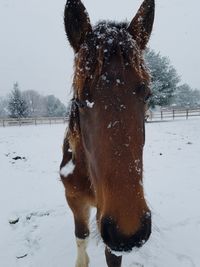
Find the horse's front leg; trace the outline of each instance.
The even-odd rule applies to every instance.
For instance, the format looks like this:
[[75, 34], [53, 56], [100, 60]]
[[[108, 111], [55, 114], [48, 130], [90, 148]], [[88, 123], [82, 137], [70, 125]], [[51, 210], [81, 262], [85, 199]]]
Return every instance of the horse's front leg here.
[[77, 254], [76, 267], [88, 267], [89, 262], [89, 258], [86, 249], [87, 249], [87, 245], [89, 233], [88, 223], [89, 219], [89, 207], [87, 203], [84, 203], [84, 200], [80, 197], [73, 198], [66, 196], [67, 200], [68, 203], [73, 213], [74, 217], [75, 228], [75, 232], [77, 248]]
[[60, 170], [61, 179], [65, 188], [65, 193], [67, 202], [73, 213], [74, 219], [75, 228], [75, 232], [77, 247], [77, 256], [76, 267], [88, 267], [89, 262], [89, 258], [86, 251], [87, 245], [87, 239], [89, 235], [89, 227], [88, 227], [90, 207], [91, 198], [92, 198], [91, 184], [86, 174], [85, 164], [83, 156], [80, 152], [76, 154], [76, 163], [75, 163], [71, 151], [70, 153], [69, 144], [67, 138], [64, 141], [63, 153], [64, 151], [63, 159], [61, 163]]
[[121, 267], [122, 257], [123, 256], [116, 256], [110, 252], [111, 251], [107, 248], [106, 247], [105, 252], [106, 260], [108, 267]]

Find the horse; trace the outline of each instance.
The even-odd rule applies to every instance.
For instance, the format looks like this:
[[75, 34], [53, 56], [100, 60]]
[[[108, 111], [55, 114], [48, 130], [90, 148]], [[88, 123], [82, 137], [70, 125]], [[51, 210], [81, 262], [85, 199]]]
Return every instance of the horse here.
[[144, 62], [143, 55], [152, 31], [154, 19], [155, 7], [155, 0], [144, 0], [135, 16], [130, 23], [125, 22], [119, 23], [111, 21], [101, 21], [92, 27], [85, 5], [79, 0], [68, 0], [65, 7], [64, 16], [65, 31], [69, 42], [75, 53], [74, 64], [73, 95], [68, 128], [65, 135], [63, 146], [63, 157], [60, 167], [60, 175], [65, 191], [66, 200], [73, 213], [77, 246], [77, 254], [76, 267], [89, 267], [89, 258], [86, 251], [89, 234], [89, 225], [90, 208], [95, 206], [97, 228], [105, 247], [105, 256], [108, 267], [120, 267], [122, 263], [122, 255], [117, 253], [131, 252], [135, 248], [140, 248], [149, 238], [151, 234], [151, 212], [145, 200], [143, 184], [143, 149], [145, 141], [145, 108], [146, 102], [151, 93], [150, 88], [150, 76]]

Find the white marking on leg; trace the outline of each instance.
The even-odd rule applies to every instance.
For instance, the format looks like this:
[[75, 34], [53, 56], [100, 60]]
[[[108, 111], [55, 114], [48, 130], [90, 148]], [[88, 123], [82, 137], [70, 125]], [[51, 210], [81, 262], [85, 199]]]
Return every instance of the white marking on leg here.
[[76, 240], [77, 246], [77, 256], [76, 267], [88, 267], [89, 262], [89, 258], [87, 253], [86, 250], [88, 242], [88, 240], [86, 239], [81, 239], [77, 238]]
[[61, 175], [66, 178], [69, 174], [72, 174], [75, 168], [75, 166], [73, 162], [72, 161], [71, 159], [64, 167], [62, 167], [60, 171], [60, 175]]

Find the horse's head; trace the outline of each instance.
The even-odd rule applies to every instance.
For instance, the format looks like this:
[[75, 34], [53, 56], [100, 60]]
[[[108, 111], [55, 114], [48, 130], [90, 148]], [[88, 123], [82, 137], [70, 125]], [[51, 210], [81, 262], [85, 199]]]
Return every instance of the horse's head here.
[[154, 17], [154, 0], [145, 0], [131, 23], [100, 22], [95, 27], [91, 26], [90, 21], [84, 6], [79, 0], [68, 0], [65, 10], [65, 26], [68, 39], [76, 54], [75, 59], [74, 92], [76, 103], [79, 108], [79, 116], [80, 132], [87, 161], [89, 174], [95, 193], [97, 208], [97, 220], [102, 238], [107, 246], [116, 251], [129, 251], [134, 247], [140, 247], [149, 238], [151, 231], [151, 214], [144, 197], [142, 180], [143, 170], [143, 148], [145, 139], [144, 120], [145, 101], [149, 94], [149, 76], [143, 61], [143, 53], [151, 33]]

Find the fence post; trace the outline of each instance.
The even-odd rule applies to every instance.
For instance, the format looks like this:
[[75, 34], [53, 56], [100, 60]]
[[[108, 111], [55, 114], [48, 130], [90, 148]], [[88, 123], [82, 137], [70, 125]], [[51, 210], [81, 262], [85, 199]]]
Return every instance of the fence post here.
[[175, 118], [175, 110], [173, 108], [173, 121]]
[[149, 113], [150, 113], [149, 117], [152, 122], [153, 117], [153, 113], [150, 109]]
[[163, 111], [161, 111], [161, 120], [163, 120]]
[[186, 109], [186, 119], [188, 119], [189, 115], [189, 111], [190, 110]]

